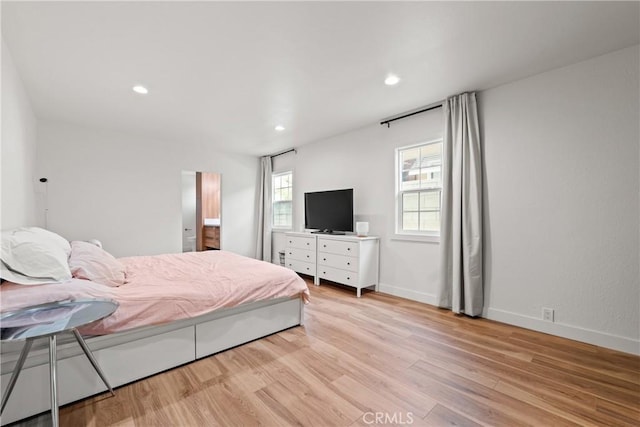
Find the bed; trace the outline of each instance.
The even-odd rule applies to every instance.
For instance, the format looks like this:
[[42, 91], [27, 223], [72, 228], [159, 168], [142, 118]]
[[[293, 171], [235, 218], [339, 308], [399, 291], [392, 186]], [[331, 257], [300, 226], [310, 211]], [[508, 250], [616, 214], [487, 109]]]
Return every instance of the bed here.
[[[202, 252], [121, 258], [115, 263], [122, 271], [122, 275], [93, 271], [86, 265], [77, 268], [73, 252], [66, 258], [72, 276], [52, 281], [30, 285], [5, 282], [0, 286], [0, 311], [9, 311], [21, 307], [54, 301], [85, 298], [113, 299], [120, 305], [113, 315], [85, 327], [81, 331], [112, 385], [119, 386], [303, 323], [304, 319], [303, 305], [308, 301], [307, 284], [291, 270], [224, 251]], [[45, 341], [34, 344], [0, 422], [4, 425], [49, 410], [48, 375], [48, 355]], [[77, 344], [70, 338], [58, 345], [59, 403], [63, 405], [104, 391], [104, 386]], [[6, 343], [0, 349], [2, 394], [21, 349], [21, 343]], [[16, 271], [7, 271], [6, 259], [11, 260], [3, 237], [3, 278], [12, 276]], [[72, 242], [71, 248], [80, 247], [92, 253], [99, 253], [85, 244]], [[112, 261], [101, 258], [98, 266]]]

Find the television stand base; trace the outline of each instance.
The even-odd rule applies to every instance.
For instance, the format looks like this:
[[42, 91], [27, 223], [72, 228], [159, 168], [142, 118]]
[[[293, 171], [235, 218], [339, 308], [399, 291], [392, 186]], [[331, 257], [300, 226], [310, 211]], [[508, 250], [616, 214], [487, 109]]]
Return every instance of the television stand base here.
[[324, 229], [326, 230], [320, 230], [311, 232], [311, 234], [319, 234], [338, 235], [345, 235], [346, 233], [344, 232], [328, 230], [329, 229]]

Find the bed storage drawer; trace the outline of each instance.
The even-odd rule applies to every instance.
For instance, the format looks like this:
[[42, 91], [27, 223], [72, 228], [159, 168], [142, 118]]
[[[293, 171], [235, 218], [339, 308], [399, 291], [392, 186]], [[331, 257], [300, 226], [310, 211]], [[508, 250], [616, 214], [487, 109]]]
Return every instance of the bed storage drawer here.
[[[111, 382], [113, 386], [118, 386], [188, 362], [194, 360], [194, 335], [193, 326], [188, 326], [183, 328], [130, 342], [99, 350], [94, 353], [98, 362]], [[99, 378], [94, 371], [95, 383], [100, 384]], [[129, 366], [126, 370], [121, 369], [124, 362]], [[87, 368], [91, 373], [91, 368], [87, 360]]]
[[201, 358], [258, 338], [301, 324], [301, 300], [297, 298], [290, 298], [277, 303], [273, 303], [242, 313], [235, 314], [196, 325], [196, 358]]

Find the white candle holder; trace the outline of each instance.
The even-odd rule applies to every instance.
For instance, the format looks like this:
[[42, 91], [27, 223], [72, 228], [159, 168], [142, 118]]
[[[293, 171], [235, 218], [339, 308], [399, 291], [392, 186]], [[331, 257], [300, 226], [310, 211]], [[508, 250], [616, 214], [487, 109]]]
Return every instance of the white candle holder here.
[[368, 236], [369, 228], [369, 223], [367, 222], [356, 222], [356, 235], [359, 237], [364, 237]]

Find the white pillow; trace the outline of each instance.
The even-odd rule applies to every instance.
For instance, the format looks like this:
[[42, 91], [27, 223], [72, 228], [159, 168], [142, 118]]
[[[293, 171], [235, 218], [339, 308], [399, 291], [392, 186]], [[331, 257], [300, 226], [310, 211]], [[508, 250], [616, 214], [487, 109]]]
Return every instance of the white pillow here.
[[0, 258], [4, 265], [1, 270], [2, 278], [13, 281], [9, 276], [13, 276], [10, 272], [37, 279], [47, 279], [46, 283], [71, 279], [71, 274], [68, 264], [68, 259], [71, 248], [69, 242], [57, 234], [37, 227], [26, 227], [2, 232], [0, 247]]
[[6, 281], [21, 285], [40, 285], [44, 284], [61, 283], [52, 279], [32, 278], [12, 271], [8, 269], [4, 262], [0, 261], [0, 277]]

